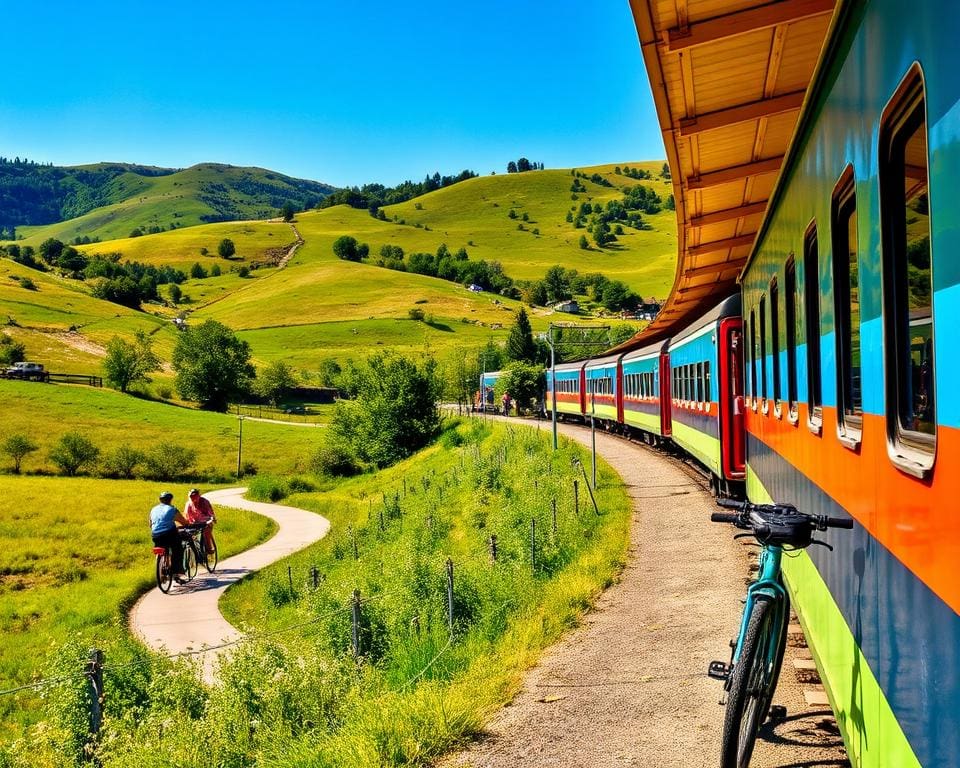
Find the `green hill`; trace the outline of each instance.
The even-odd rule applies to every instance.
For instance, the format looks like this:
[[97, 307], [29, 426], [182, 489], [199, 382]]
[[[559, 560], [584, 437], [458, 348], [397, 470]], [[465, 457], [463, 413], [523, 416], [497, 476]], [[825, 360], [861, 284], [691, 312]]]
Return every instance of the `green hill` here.
[[269, 170], [207, 163], [180, 170], [111, 163], [71, 167], [20, 165], [0, 162], [0, 227], [16, 226], [17, 236], [34, 245], [51, 236], [68, 243], [79, 237], [104, 240], [126, 237], [136, 230], [147, 232], [168, 230], [212, 222], [268, 218], [276, 215], [279, 208], [289, 201], [298, 209], [311, 206], [335, 189], [330, 185], [289, 177]]
[[[72, 358], [81, 371], [100, 367], [96, 351], [76, 349], [78, 334], [102, 345], [113, 331], [127, 335], [142, 324], [160, 325], [161, 354], [172, 347], [173, 333], [167, 320], [185, 309], [195, 321], [212, 317], [237, 330], [251, 345], [257, 363], [283, 359], [298, 368], [313, 369], [325, 358], [347, 359], [380, 348], [438, 352], [479, 346], [491, 338], [504, 338], [520, 302], [490, 294], [469, 292], [457, 283], [375, 265], [382, 245], [400, 246], [406, 254], [435, 251], [444, 243], [452, 252], [464, 247], [471, 261], [499, 262], [507, 275], [518, 280], [539, 280], [553, 264], [622, 281], [641, 296], [666, 296], [672, 281], [676, 255], [675, 213], [668, 209], [642, 217], [648, 229], [625, 228], [612, 244], [582, 248], [579, 241], [586, 231], [565, 220], [571, 209], [623, 199], [625, 190], [641, 184], [667, 199], [670, 183], [658, 178], [640, 181], [616, 173], [613, 165], [579, 169], [581, 192], [570, 192], [574, 179], [570, 170], [550, 170], [473, 178], [383, 210], [384, 220], [344, 205], [299, 214], [292, 225], [266, 221], [218, 223], [82, 246], [84, 253], [121, 253], [121, 259], [173, 266], [186, 272], [193, 263], [221, 267], [221, 276], [187, 280], [181, 287], [190, 300], [179, 307], [149, 305], [140, 313], [92, 299], [83, 283], [40, 274], [35, 280], [40, 290], [28, 293], [9, 276], [30, 271], [4, 260], [7, 277], [0, 273], [0, 312], [12, 313], [22, 327], [8, 329], [27, 343], [31, 358]], [[333, 254], [333, 242], [345, 234], [369, 245], [370, 258], [361, 263], [340, 260]], [[285, 268], [259, 268], [240, 278], [238, 266], [273, 263], [295, 243], [298, 232], [304, 241]], [[549, 323], [572, 318], [538, 306], [530, 311], [534, 330], [544, 330]], [[235, 240], [238, 255], [228, 261], [213, 255], [224, 236]], [[67, 336], [45, 333], [48, 314], [65, 327], [78, 326], [80, 333]], [[657, 173], [662, 163], [650, 162], [632, 166]], [[58, 296], [68, 291], [74, 304], [65, 308]], [[424, 321], [409, 319], [412, 308], [424, 311]]]

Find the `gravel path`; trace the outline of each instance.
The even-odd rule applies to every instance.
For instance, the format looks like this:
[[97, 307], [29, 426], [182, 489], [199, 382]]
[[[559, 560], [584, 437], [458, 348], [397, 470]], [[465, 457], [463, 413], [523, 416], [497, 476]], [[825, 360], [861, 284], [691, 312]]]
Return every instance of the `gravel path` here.
[[155, 588], [141, 598], [130, 612], [130, 629], [147, 645], [155, 650], [171, 653], [197, 652], [201, 659], [203, 680], [208, 684], [212, 683], [219, 658], [231, 649], [212, 647], [240, 639], [241, 633], [224, 619], [218, 608], [219, 598], [228, 587], [253, 572], [307, 546], [323, 537], [329, 531], [330, 523], [326, 518], [305, 510], [281, 505], [256, 502], [242, 498], [247, 488], [233, 488], [205, 493], [213, 505], [249, 510], [269, 517], [278, 523], [279, 529], [275, 535], [263, 544], [220, 562], [214, 574], [207, 574], [201, 566], [195, 580], [184, 586], [175, 585], [168, 595]]
[[[748, 569], [748, 548], [732, 540], [733, 528], [708, 522], [715, 505], [708, 492], [677, 462], [646, 448], [598, 431], [596, 448], [621, 476], [633, 501], [634, 512], [628, 562], [619, 582], [605, 592], [583, 624], [545, 654], [538, 666], [528, 672], [519, 695], [492, 720], [485, 735], [463, 752], [442, 760], [444, 768], [463, 766], [474, 768], [539, 768], [648, 766], [658, 768], [717, 767], [723, 708], [717, 705], [723, 686], [704, 674], [711, 659], [729, 660], [728, 642], [737, 627]], [[828, 707], [809, 711], [795, 678], [792, 660], [799, 651], [789, 647], [775, 701], [788, 707], [788, 720], [774, 729], [763, 729], [751, 764], [753, 768], [848, 765]], [[589, 446], [590, 429], [561, 424], [561, 432]]]

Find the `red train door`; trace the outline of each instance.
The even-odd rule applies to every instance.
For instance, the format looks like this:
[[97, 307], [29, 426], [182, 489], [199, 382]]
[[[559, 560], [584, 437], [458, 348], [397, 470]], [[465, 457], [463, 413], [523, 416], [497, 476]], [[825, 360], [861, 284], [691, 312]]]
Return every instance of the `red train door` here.
[[587, 410], [586, 404], [587, 402], [585, 363], [581, 365], [579, 371], [580, 393], [580, 403], [581, 415], [586, 414]]
[[622, 358], [618, 358], [616, 366], [615, 387], [615, 397], [617, 416], [617, 420], [621, 425], [624, 424], [623, 372], [622, 363]]
[[667, 437], [672, 434], [672, 426], [671, 403], [672, 394], [671, 389], [671, 369], [669, 353], [664, 351], [660, 355], [659, 365], [660, 387], [660, 404], [661, 432], [662, 436]]
[[724, 479], [741, 480], [745, 478], [745, 437], [742, 348], [742, 320], [738, 318], [726, 318], [720, 322], [719, 341], [719, 360], [720, 364], [719, 397], [722, 465]]

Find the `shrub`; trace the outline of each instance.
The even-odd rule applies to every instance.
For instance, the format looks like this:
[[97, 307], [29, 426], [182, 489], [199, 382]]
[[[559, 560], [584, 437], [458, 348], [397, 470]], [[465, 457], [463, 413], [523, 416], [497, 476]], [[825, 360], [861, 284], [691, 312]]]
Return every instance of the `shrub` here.
[[63, 435], [48, 455], [50, 460], [58, 467], [62, 473], [68, 476], [75, 476], [85, 467], [95, 462], [101, 452], [88, 438], [77, 432], [69, 432]]
[[5, 333], [0, 333], [0, 365], [8, 366], [26, 359], [26, 349], [24, 344], [13, 339]]
[[218, 264], [214, 264], [210, 270], [210, 277], [219, 277], [221, 274], [221, 269]]
[[411, 308], [408, 312], [409, 319], [416, 321], [423, 321], [425, 318], [425, 314], [423, 309], [417, 308]]
[[104, 473], [107, 477], [124, 478], [128, 479], [134, 477], [136, 468], [144, 461], [144, 453], [128, 445], [124, 444], [119, 446], [105, 457], [103, 464]]
[[288, 487], [284, 480], [271, 475], [263, 475], [253, 478], [248, 484], [248, 493], [249, 497], [257, 501], [266, 502], [276, 502], [286, 497], [288, 493]]
[[144, 471], [148, 478], [158, 480], [176, 480], [184, 478], [192, 472], [197, 456], [197, 450], [172, 443], [164, 442], [158, 444], [145, 453], [143, 459]]
[[189, 274], [191, 278], [196, 279], [202, 279], [207, 277], [207, 273], [203, 266], [200, 263], [196, 262], [191, 266]]
[[243, 265], [238, 270], [238, 276], [241, 278], [247, 278], [250, 273], [249, 267]]
[[3, 453], [9, 456], [13, 461], [15, 474], [19, 474], [23, 458], [27, 455], [38, 450], [38, 446], [30, 440], [28, 436], [21, 434], [13, 434], [6, 439], [0, 447]]
[[310, 469], [317, 475], [331, 477], [348, 477], [362, 472], [362, 467], [354, 452], [348, 443], [329, 434], [321, 443], [311, 459]]
[[218, 244], [218, 254], [223, 258], [227, 259], [233, 256], [236, 252], [235, 246], [232, 240], [225, 238]]

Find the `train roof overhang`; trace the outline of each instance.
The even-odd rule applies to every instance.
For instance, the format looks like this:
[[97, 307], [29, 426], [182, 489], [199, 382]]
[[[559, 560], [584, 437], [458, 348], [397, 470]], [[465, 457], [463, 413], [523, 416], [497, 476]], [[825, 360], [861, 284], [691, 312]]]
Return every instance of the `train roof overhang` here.
[[737, 291], [737, 278], [749, 258], [797, 128], [840, 0], [630, 0], [672, 177], [678, 228], [678, 262], [672, 291], [656, 319], [638, 335], [610, 351], [623, 352], [651, 344], [681, 330], [706, 310]]

